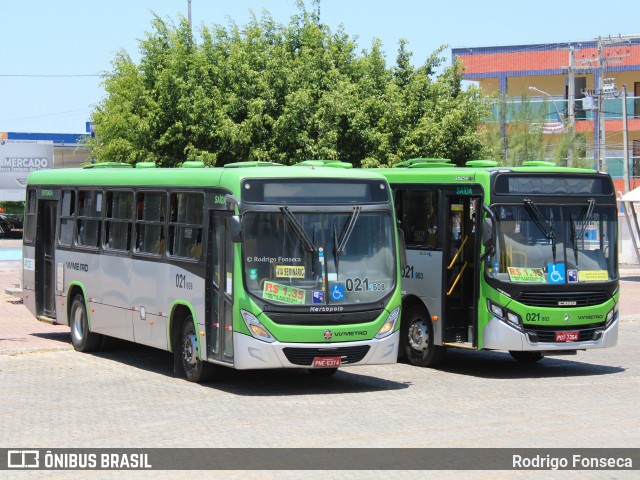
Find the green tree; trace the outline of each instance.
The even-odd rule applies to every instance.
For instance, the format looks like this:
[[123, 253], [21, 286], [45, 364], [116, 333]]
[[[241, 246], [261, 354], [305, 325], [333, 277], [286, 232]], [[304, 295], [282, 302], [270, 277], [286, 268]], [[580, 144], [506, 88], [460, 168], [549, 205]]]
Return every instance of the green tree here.
[[375, 39], [368, 50], [358, 53], [355, 41], [341, 28], [334, 32], [320, 21], [320, 1], [316, 0], [309, 11], [302, 0], [298, 2], [298, 12], [287, 25], [277, 24], [265, 10], [259, 19], [254, 13], [246, 25], [203, 26], [198, 37], [194, 36], [188, 22], [182, 17], [175, 25], [154, 15], [150, 30], [140, 42], [140, 61], [136, 64], [124, 50], [117, 54], [103, 82], [106, 94], [93, 113], [96, 136], [88, 141], [96, 160], [128, 162], [153, 161], [162, 166], [175, 166], [186, 160], [202, 159], [209, 166], [247, 160], [271, 160], [289, 164], [311, 158], [339, 159], [363, 166], [391, 165], [411, 157], [436, 156], [452, 158], [459, 162], [476, 157], [482, 149], [481, 136], [477, 128], [488, 113], [489, 103], [476, 88], [462, 89], [462, 69], [458, 63], [442, 68], [442, 46], [420, 66], [413, 68], [406, 40], [400, 40], [395, 66], [388, 68], [381, 41]]

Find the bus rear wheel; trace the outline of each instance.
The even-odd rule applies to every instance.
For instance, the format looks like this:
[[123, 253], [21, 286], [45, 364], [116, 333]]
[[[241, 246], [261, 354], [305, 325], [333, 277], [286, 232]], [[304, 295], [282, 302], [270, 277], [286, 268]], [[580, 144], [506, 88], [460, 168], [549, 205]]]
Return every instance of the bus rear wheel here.
[[181, 358], [182, 366], [187, 379], [192, 382], [197, 383], [205, 382], [213, 378], [216, 366], [210, 363], [201, 360], [198, 355], [198, 342], [192, 316], [187, 316], [184, 322], [180, 344], [179, 354]]
[[69, 324], [71, 331], [71, 339], [74, 350], [82, 352], [90, 352], [99, 349], [102, 335], [89, 331], [88, 318], [84, 299], [83, 295], [74, 295], [70, 310]]
[[517, 361], [523, 363], [534, 363], [542, 359], [543, 355], [539, 352], [533, 351], [509, 351], [510, 355]]
[[435, 366], [443, 360], [446, 350], [444, 347], [435, 345], [434, 331], [432, 323], [426, 311], [422, 308], [414, 306], [408, 309], [407, 314], [402, 317], [401, 330], [401, 348], [408, 362], [413, 365], [425, 367]]

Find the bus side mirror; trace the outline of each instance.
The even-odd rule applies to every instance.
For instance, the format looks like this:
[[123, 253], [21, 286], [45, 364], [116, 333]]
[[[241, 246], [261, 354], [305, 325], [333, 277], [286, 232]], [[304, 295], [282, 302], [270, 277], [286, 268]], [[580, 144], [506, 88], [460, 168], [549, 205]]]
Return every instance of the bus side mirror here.
[[398, 243], [399, 243], [398, 247], [400, 258], [400, 265], [402, 269], [407, 266], [406, 246], [405, 242], [404, 231], [398, 226]]
[[487, 217], [483, 220], [482, 236], [482, 240], [485, 247], [486, 247], [492, 244], [494, 235], [494, 227], [492, 219]]
[[493, 219], [489, 217], [486, 217], [483, 222], [482, 229], [482, 241], [485, 248], [485, 253], [480, 257], [480, 261], [484, 260], [493, 253], [495, 249], [494, 245], [496, 232], [495, 229], [495, 225]]
[[240, 243], [242, 240], [242, 234], [240, 218], [238, 215], [233, 215], [230, 222], [231, 234], [231, 238], [234, 243]]

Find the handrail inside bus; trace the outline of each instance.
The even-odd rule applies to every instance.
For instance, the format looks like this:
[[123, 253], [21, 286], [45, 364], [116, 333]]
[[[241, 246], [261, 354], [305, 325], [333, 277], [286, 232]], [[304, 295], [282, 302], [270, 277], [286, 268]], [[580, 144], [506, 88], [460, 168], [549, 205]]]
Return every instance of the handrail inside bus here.
[[460, 279], [466, 268], [469, 262], [465, 262], [449, 290], [446, 295], [450, 296]]
[[453, 266], [461, 253], [463, 248], [468, 240], [469, 236], [465, 236], [458, 250], [454, 256], [450, 264], [447, 268], [447, 270], [450, 270]]

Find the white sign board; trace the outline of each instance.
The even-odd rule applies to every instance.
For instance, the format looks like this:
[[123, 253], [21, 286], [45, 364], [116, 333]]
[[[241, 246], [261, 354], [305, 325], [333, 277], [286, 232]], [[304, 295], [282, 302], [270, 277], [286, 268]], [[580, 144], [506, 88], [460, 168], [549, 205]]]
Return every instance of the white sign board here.
[[38, 170], [54, 168], [53, 141], [27, 140], [14, 140], [0, 139], [0, 201], [24, 201], [26, 188], [27, 178], [30, 172]]

